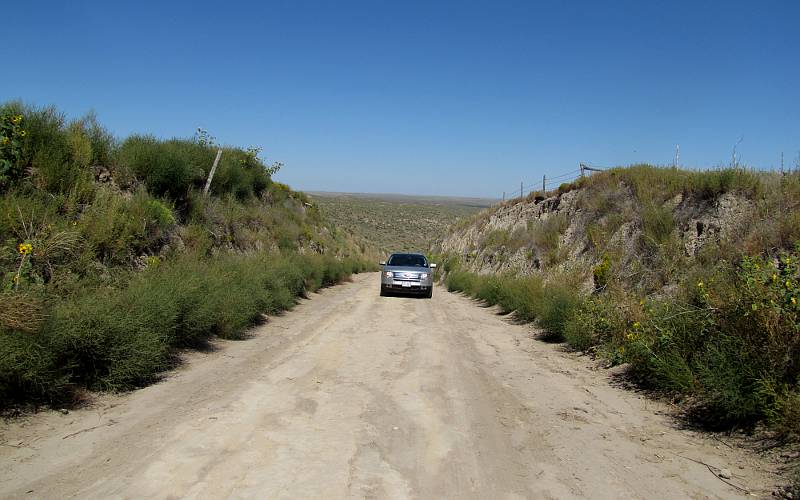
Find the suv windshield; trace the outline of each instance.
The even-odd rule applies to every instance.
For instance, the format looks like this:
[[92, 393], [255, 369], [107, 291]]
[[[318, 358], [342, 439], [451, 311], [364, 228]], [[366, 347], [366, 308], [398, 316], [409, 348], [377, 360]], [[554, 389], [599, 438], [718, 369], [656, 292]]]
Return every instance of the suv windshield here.
[[425, 267], [427, 267], [427, 262], [424, 256], [420, 255], [406, 254], [396, 254], [392, 255], [386, 265], [393, 266]]

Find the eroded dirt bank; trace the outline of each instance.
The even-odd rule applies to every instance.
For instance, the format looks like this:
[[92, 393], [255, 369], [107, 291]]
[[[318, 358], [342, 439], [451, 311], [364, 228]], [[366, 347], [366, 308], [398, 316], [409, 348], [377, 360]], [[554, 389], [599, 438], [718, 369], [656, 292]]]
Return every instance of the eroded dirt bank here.
[[124, 396], [102, 396], [92, 407], [64, 414], [51, 411], [3, 426], [0, 450], [0, 496], [12, 498], [160, 498], [177, 497], [202, 498], [727, 498], [745, 496], [713, 475], [702, 462], [731, 471], [731, 482], [767, 496], [775, 479], [754, 456], [723, 445], [709, 437], [675, 428], [658, 404], [609, 385], [606, 373], [591, 370], [586, 360], [561, 352], [561, 348], [532, 340], [529, 327], [514, 325], [463, 297], [437, 290], [432, 300], [378, 296], [377, 274], [366, 274], [348, 284], [323, 291], [284, 316], [272, 319], [245, 342], [221, 342], [216, 352], [190, 355], [188, 363], [161, 383]]

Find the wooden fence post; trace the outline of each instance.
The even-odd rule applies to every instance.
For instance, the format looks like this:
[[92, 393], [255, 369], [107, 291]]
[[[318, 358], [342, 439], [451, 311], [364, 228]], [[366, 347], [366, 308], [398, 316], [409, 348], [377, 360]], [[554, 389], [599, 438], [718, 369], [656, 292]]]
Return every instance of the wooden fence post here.
[[203, 192], [204, 195], [207, 196], [210, 188], [211, 183], [220, 159], [222, 153], [222, 149], [218, 149], [217, 153], [205, 185]]

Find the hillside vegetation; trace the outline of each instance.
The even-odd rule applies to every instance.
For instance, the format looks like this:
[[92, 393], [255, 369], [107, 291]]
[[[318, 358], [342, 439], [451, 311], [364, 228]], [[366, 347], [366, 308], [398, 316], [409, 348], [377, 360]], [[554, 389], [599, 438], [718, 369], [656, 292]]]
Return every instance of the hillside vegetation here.
[[54, 108], [37, 108], [13, 102], [0, 105], [0, 408], [23, 402], [63, 403], [79, 396], [83, 389], [125, 389], [147, 383], [176, 363], [176, 348], [202, 346], [210, 337], [243, 338], [247, 328], [269, 315], [291, 307], [299, 295], [336, 282], [365, 268], [361, 250], [310, 206], [307, 197], [271, 179], [281, 165], [265, 165], [254, 148], [225, 147], [208, 197], [201, 192], [218, 148], [203, 130], [191, 139], [163, 140], [139, 134], [118, 141], [91, 116], [69, 121]]
[[453, 224], [462, 219], [473, 215], [490, 204], [488, 200], [476, 199], [393, 195], [377, 195], [338, 193], [312, 193], [313, 202], [319, 207], [322, 212], [340, 228], [356, 236], [362, 243], [362, 248], [377, 251], [378, 257], [385, 258], [388, 253], [407, 251], [428, 251], [446, 232]]
[[448, 289], [463, 291], [514, 314], [519, 321], [537, 321], [546, 336], [605, 358], [611, 364], [628, 364], [633, 380], [681, 400], [691, 418], [716, 428], [750, 428], [760, 422], [767, 423], [781, 439], [800, 435], [800, 315], [800, 267], [800, 172], [785, 174], [732, 169], [699, 172], [639, 165], [604, 172], [547, 193], [536, 193], [487, 210], [454, 228], [441, 245]]

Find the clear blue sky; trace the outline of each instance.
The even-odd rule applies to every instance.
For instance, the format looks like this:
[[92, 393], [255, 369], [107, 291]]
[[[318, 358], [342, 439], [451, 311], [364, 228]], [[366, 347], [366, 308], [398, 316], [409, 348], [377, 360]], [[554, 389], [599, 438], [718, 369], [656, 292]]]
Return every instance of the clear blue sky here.
[[265, 158], [286, 163], [277, 178], [299, 189], [314, 190], [493, 196], [524, 183], [576, 169], [580, 160], [598, 165], [671, 162], [676, 142], [681, 146], [681, 165], [703, 169], [730, 162], [731, 149], [738, 138], [742, 162], [761, 168], [778, 168], [782, 150], [790, 166], [800, 151], [800, 1], [570, 2], [302, 1], [271, 2], [5, 2], [0, 40], [0, 100], [19, 98], [38, 105], [54, 104], [73, 117], [92, 110], [118, 137], [141, 131], [164, 137], [191, 136], [197, 126], [206, 128], [223, 143], [263, 146]]

